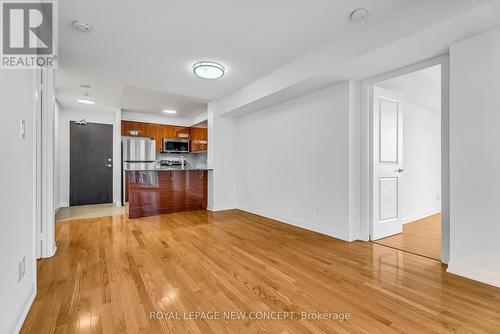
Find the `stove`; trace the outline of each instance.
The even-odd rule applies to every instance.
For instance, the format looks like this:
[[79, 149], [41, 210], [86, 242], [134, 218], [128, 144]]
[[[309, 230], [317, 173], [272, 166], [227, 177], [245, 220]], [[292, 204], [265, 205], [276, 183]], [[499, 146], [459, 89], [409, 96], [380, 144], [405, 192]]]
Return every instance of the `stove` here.
[[[168, 159], [166, 160], [160, 160], [160, 165], [163, 166], [181, 166], [181, 160], [179, 159]], [[187, 164], [187, 162], [185, 159], [184, 161], [184, 166], [188, 165]]]

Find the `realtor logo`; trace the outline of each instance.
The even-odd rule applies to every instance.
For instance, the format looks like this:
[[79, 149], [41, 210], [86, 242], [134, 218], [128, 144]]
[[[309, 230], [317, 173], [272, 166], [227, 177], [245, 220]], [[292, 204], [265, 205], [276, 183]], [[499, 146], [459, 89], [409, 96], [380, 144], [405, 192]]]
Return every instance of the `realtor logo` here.
[[2, 0], [1, 5], [2, 30], [1, 37], [2, 41], [1, 52], [1, 68], [26, 68], [30, 69], [37, 68], [55, 68], [57, 63], [56, 50], [54, 37], [57, 36], [56, 26], [57, 22], [56, 17], [57, 13], [56, 9], [56, 5], [54, 1], [29, 2], [17, 1], [8, 1]]

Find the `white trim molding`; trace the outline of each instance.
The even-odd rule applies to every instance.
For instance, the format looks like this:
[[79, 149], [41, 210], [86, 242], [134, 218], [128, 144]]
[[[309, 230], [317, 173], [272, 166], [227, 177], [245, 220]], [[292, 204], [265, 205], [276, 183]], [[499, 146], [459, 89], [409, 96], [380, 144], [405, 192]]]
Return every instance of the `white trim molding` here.
[[358, 240], [356, 235], [351, 238], [348, 232], [335, 229], [322, 227], [314, 225], [292, 218], [279, 215], [270, 212], [244, 207], [239, 208], [239, 210], [247, 212], [267, 218], [275, 220], [281, 223], [294, 226], [300, 228], [318, 233], [325, 235], [348, 242]]
[[448, 263], [450, 243], [449, 240], [450, 227], [449, 210], [449, 176], [450, 172], [449, 163], [449, 156], [450, 152], [449, 147], [449, 81], [449, 54], [444, 54], [418, 63], [409, 65], [405, 67], [362, 81], [361, 88], [361, 108], [362, 125], [361, 162], [362, 182], [361, 186], [362, 192], [361, 197], [362, 201], [361, 208], [362, 209], [361, 234], [360, 239], [365, 240], [370, 240], [370, 235], [372, 227], [373, 205], [372, 203], [373, 191], [372, 181], [373, 177], [373, 150], [372, 146], [373, 138], [373, 112], [371, 104], [373, 85], [378, 82], [420, 70], [432, 66], [441, 64], [442, 88], [441, 135], [442, 139], [441, 144], [442, 168], [441, 172], [442, 224], [442, 241], [441, 250], [443, 263]]
[[483, 283], [494, 286], [500, 288], [500, 274], [481, 270], [473, 267], [466, 264], [453, 261], [448, 264], [447, 272], [453, 274], [454, 274], [477, 281]]
[[35, 280], [35, 285], [33, 288], [31, 293], [19, 318], [15, 328], [14, 333], [18, 333], [20, 332], [28, 314], [36, 296], [37, 292], [36, 286], [36, 282]]
[[233, 206], [223, 206], [221, 207], [207, 207], [207, 210], [213, 212], [218, 212], [232, 210], [237, 210], [239, 209]]

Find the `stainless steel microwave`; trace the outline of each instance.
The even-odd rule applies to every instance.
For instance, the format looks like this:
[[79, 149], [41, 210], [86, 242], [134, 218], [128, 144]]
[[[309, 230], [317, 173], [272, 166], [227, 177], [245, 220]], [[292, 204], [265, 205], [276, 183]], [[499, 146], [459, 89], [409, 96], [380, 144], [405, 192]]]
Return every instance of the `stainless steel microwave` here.
[[186, 139], [174, 139], [164, 138], [163, 141], [163, 148], [162, 153], [189, 153], [190, 151], [190, 141]]

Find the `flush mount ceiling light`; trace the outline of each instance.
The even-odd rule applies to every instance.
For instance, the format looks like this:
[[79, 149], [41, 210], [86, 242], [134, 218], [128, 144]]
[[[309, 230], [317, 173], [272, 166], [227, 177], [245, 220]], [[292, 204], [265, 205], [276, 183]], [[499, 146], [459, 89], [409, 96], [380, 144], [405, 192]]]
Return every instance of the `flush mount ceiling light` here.
[[92, 31], [93, 27], [89, 24], [81, 21], [76, 20], [72, 22], [72, 27], [81, 32], [87, 33]]
[[175, 114], [178, 112], [174, 110], [172, 110], [166, 109], [168, 110], [163, 110], [164, 113], [169, 114]]
[[225, 73], [225, 67], [217, 62], [209, 61], [201, 61], [193, 64], [193, 72], [198, 76], [202, 78], [209, 79], [216, 79], [222, 77]]
[[90, 105], [94, 105], [96, 103], [95, 101], [90, 99], [83, 98], [81, 99], [77, 99], [77, 102], [84, 104]]
[[363, 21], [368, 15], [368, 10], [364, 8], [358, 8], [353, 11], [350, 16], [351, 21], [355, 22], [356, 23]]

